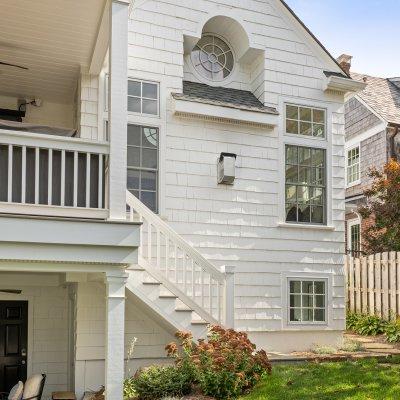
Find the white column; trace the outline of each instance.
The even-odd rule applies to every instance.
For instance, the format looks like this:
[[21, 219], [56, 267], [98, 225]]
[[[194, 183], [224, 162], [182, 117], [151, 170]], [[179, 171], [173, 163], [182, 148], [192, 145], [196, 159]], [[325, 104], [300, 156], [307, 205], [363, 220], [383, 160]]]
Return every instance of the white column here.
[[225, 274], [225, 279], [224, 302], [224, 323], [227, 328], [234, 328], [235, 298], [235, 285], [234, 272], [235, 266], [223, 266], [220, 271]]
[[127, 85], [128, 45], [128, 34], [129, 2], [124, 0], [112, 0], [110, 6], [110, 25], [109, 69], [109, 125], [110, 147], [109, 176], [109, 218], [115, 220], [126, 219], [126, 202], [127, 156]]
[[124, 363], [124, 347], [125, 325], [125, 286], [127, 278], [126, 274], [119, 271], [110, 273], [106, 273], [105, 277], [106, 291], [106, 322], [105, 365], [105, 388], [106, 400], [123, 400]]

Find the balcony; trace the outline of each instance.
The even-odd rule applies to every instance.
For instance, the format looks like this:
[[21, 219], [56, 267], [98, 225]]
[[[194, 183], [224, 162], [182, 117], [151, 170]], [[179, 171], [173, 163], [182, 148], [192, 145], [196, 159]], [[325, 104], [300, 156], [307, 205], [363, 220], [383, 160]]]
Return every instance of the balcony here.
[[105, 196], [106, 169], [108, 161], [109, 147], [108, 142], [99, 142], [85, 139], [0, 129], [0, 213], [85, 218], [107, 219], [108, 215]]

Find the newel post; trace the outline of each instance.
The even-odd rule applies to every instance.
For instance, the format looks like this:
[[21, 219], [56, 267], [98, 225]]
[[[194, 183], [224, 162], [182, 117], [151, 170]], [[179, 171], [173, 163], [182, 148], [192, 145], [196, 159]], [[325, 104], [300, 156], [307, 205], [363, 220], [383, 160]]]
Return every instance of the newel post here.
[[227, 328], [234, 328], [234, 323], [235, 305], [234, 307], [235, 299], [235, 277], [234, 272], [235, 266], [223, 266], [220, 271], [225, 275], [224, 300], [223, 306], [224, 312], [224, 323]]

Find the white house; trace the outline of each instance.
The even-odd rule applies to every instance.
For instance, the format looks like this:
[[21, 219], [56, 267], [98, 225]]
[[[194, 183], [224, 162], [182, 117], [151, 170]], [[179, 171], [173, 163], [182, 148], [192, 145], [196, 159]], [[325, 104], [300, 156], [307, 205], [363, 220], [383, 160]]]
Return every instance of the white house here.
[[[45, 396], [56, 390], [74, 389], [78, 395], [105, 383], [107, 399], [122, 400], [122, 379], [141, 365], [166, 361], [164, 347], [177, 329], [191, 330], [196, 338], [204, 336], [209, 322], [247, 331], [257, 345], [268, 350], [287, 351], [340, 341], [345, 317], [343, 262], [345, 197], [344, 146], [344, 96], [362, 89], [365, 84], [351, 80], [321, 44], [281, 0], [135, 0], [69, 0], [14, 1], [2, 5], [0, 28], [0, 392], [33, 373], [47, 373]], [[138, 338], [131, 357], [127, 358], [134, 338]]]

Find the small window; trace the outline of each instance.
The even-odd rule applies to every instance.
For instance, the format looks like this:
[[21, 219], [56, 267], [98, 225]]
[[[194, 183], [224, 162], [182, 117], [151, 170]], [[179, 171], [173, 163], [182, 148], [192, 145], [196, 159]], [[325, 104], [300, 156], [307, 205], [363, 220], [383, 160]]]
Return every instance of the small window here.
[[326, 322], [327, 315], [326, 286], [326, 280], [305, 280], [289, 279], [289, 321], [293, 323], [321, 323]]
[[347, 151], [347, 183], [348, 185], [355, 184], [360, 180], [360, 150], [359, 146]]
[[286, 211], [286, 222], [300, 223], [321, 224], [325, 223], [326, 205], [326, 171], [325, 150], [313, 148], [291, 145], [286, 145], [285, 177], [286, 183], [285, 189]]
[[141, 114], [155, 115], [159, 115], [159, 85], [156, 83], [134, 80], [128, 80], [128, 111]]
[[314, 108], [286, 104], [286, 133], [313, 137], [324, 138], [326, 135], [326, 117], [324, 109]]
[[134, 125], [128, 125], [127, 142], [127, 188], [132, 194], [138, 198], [149, 208], [154, 212], [158, 212], [158, 153], [159, 133], [158, 128]]
[[348, 251], [352, 256], [356, 257], [360, 257], [361, 253], [361, 225], [358, 219], [354, 219], [356, 220], [351, 220], [347, 222], [348, 226], [347, 235], [348, 233]]

